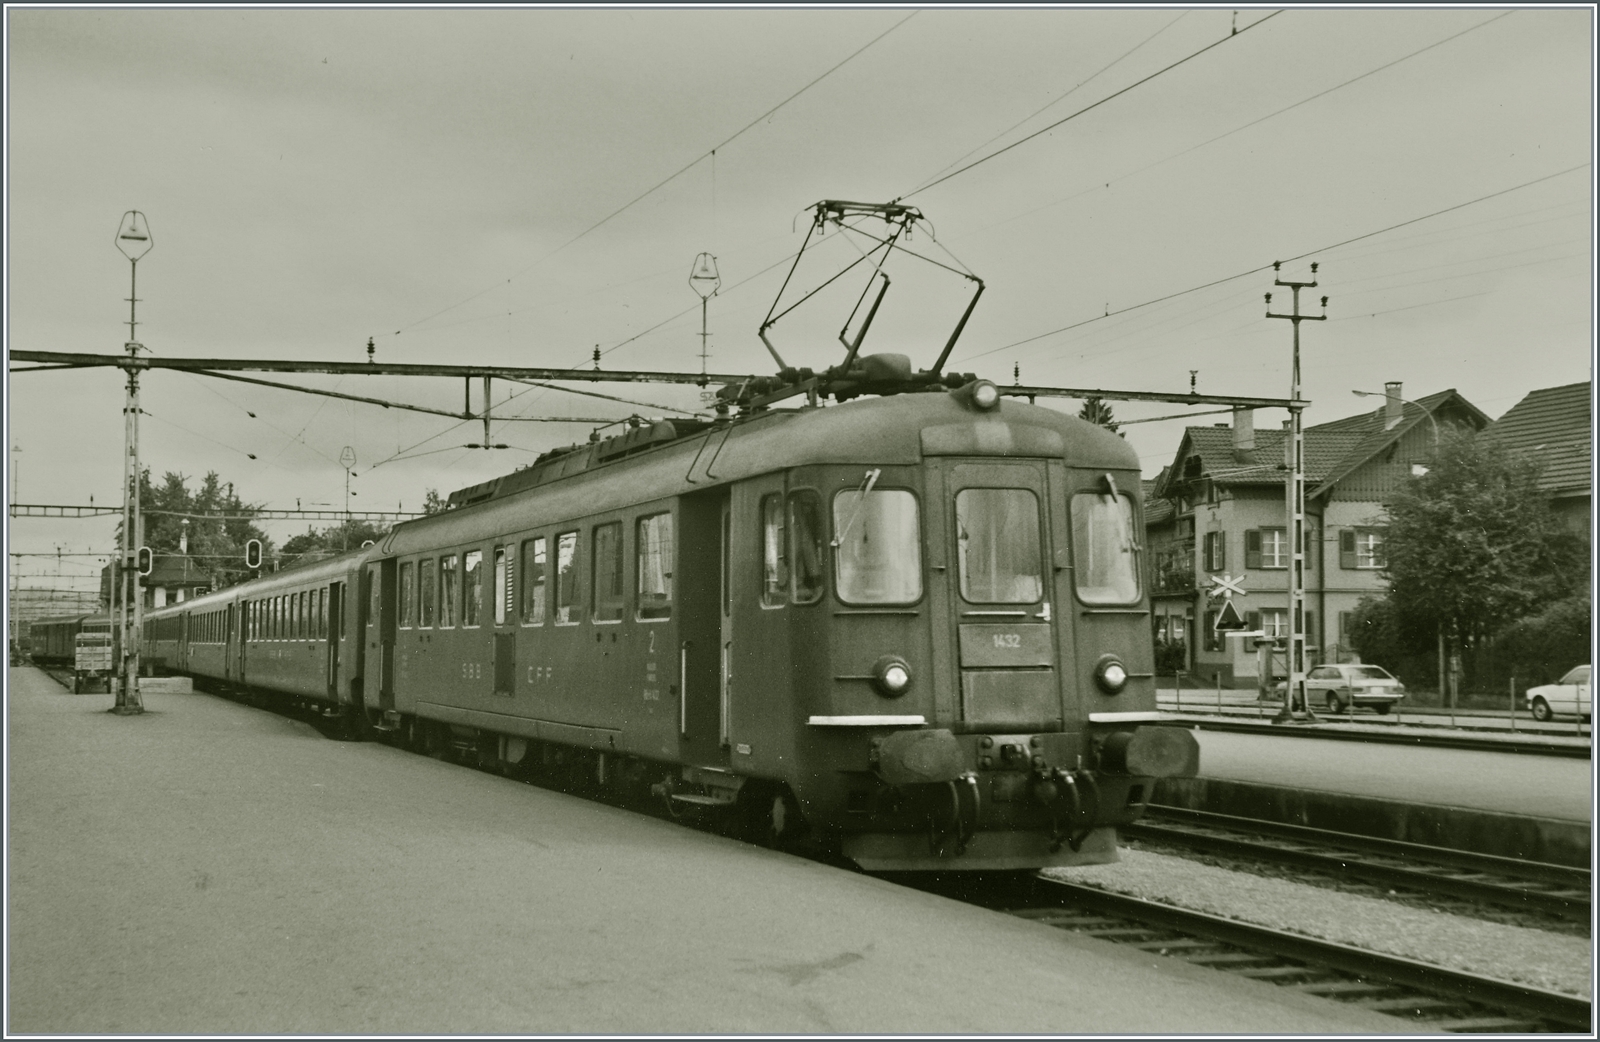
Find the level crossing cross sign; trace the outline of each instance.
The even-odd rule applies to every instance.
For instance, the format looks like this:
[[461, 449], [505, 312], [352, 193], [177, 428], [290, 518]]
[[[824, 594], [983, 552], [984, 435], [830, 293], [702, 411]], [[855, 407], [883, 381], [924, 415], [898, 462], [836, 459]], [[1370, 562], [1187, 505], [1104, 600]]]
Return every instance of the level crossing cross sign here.
[[1242, 597], [1247, 595], [1247, 591], [1243, 587], [1245, 575], [1234, 577], [1225, 573], [1219, 576], [1215, 575], [1210, 577], [1212, 588], [1208, 591], [1209, 595], [1214, 598], [1220, 596], [1230, 599], [1235, 594]]
[[1238, 631], [1246, 629], [1246, 623], [1232, 600], [1235, 594], [1242, 597], [1247, 595], [1243, 585], [1245, 576], [1234, 577], [1227, 574], [1211, 577], [1212, 588], [1207, 592], [1211, 598], [1222, 597], [1224, 602], [1217, 614], [1214, 624], [1214, 630], [1219, 634], [1225, 631]]

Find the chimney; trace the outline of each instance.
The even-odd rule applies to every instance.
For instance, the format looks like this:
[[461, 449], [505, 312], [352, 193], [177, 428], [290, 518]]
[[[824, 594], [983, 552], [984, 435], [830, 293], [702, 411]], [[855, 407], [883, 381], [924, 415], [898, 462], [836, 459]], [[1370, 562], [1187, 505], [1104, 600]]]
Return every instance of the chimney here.
[[1385, 382], [1385, 415], [1384, 430], [1391, 430], [1399, 424], [1403, 417], [1402, 382]]
[[1242, 463], [1251, 462], [1255, 443], [1253, 423], [1253, 409], [1236, 407], [1233, 411], [1233, 446], [1235, 461]]

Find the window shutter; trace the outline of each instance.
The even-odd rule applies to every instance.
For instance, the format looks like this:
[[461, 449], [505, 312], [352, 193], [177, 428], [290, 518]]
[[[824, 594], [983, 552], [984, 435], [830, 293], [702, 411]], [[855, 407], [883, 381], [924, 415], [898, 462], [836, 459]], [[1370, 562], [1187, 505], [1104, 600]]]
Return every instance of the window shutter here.
[[1215, 629], [1216, 611], [1206, 611], [1203, 618], [1203, 642], [1206, 650], [1217, 650], [1217, 643], [1218, 639]]
[[1311, 611], [1304, 611], [1303, 616], [1304, 627], [1303, 631], [1308, 645], [1320, 646], [1321, 641], [1316, 639], [1315, 620], [1315, 613]]
[[1315, 546], [1315, 529], [1308, 523], [1303, 530], [1303, 564], [1305, 570], [1311, 570], [1314, 564], [1315, 556], [1314, 552]]
[[1251, 611], [1246, 614], [1246, 629], [1249, 631], [1259, 631], [1261, 628], [1261, 613], [1258, 611]]
[[1353, 569], [1357, 568], [1356, 555], [1356, 532], [1352, 529], [1341, 529], [1340, 534], [1340, 540], [1339, 549], [1341, 569]]
[[1244, 534], [1245, 558], [1245, 569], [1259, 569], [1261, 565], [1261, 531], [1257, 529], [1249, 529]]
[[1217, 553], [1216, 570], [1223, 571], [1227, 568], [1226, 559], [1226, 534], [1223, 530], [1216, 533], [1217, 539]]

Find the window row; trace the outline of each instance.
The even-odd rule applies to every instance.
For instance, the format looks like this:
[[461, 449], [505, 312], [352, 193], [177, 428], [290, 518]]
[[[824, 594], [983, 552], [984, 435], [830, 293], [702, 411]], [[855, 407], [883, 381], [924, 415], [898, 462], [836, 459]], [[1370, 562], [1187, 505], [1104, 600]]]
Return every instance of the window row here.
[[[1264, 570], [1287, 570], [1290, 560], [1287, 531], [1284, 527], [1264, 527], [1244, 531], [1244, 568]], [[1380, 528], [1343, 528], [1339, 532], [1340, 555], [1339, 568], [1346, 570], [1378, 570], [1386, 566], [1383, 550], [1384, 531]], [[1227, 539], [1224, 531], [1212, 531], [1204, 534], [1202, 542], [1202, 568], [1207, 571], [1225, 571], [1227, 567]], [[1304, 534], [1305, 549], [1304, 562], [1307, 571], [1314, 567], [1316, 556], [1313, 552], [1316, 537], [1313, 529], [1308, 526]]]
[[264, 640], [325, 639], [329, 633], [329, 594], [325, 588], [310, 590], [247, 602], [245, 606], [248, 640]]
[[[510, 623], [571, 625], [583, 621], [586, 612], [594, 622], [617, 622], [625, 616], [627, 597], [623, 522], [613, 521], [591, 527], [587, 600], [579, 570], [581, 529], [492, 547], [487, 610], [496, 626]], [[484, 624], [486, 583], [483, 550], [471, 550], [398, 563], [398, 625], [402, 628], [435, 628], [476, 627]], [[670, 512], [637, 518], [634, 525], [634, 576], [635, 617], [643, 621], [670, 618], [673, 600], [674, 526]]]
[[226, 609], [190, 615], [188, 625], [188, 642], [193, 643], [224, 643], [226, 639]]

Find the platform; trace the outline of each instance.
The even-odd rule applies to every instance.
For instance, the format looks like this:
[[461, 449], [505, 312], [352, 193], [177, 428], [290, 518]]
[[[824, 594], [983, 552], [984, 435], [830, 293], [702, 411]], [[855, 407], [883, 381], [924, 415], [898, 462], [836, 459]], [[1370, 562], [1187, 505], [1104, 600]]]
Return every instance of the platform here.
[[1404, 1031], [1406, 1022], [919, 893], [893, 884], [376, 745], [333, 742], [303, 724], [207, 695], [149, 693], [144, 716], [112, 716], [109, 695], [70, 695], [34, 669], [12, 668], [9, 686], [9, 1033], [114, 1034], [465, 1033], [1363, 1034]]

